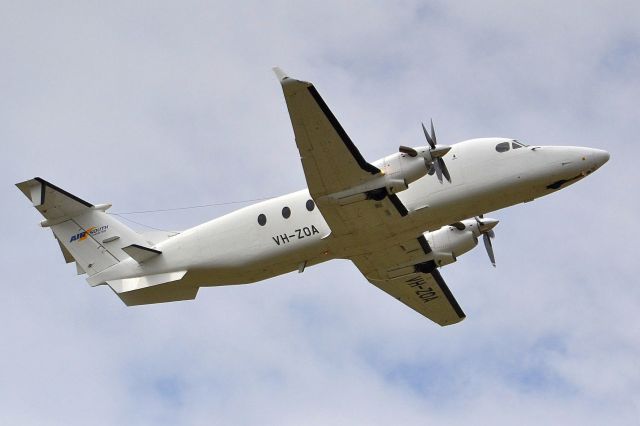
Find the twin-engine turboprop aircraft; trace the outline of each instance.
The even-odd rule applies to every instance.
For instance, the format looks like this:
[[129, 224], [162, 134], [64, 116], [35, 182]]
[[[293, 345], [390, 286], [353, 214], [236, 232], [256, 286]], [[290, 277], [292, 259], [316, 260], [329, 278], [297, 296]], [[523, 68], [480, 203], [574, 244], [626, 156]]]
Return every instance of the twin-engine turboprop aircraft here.
[[75, 262], [79, 274], [86, 274], [90, 286], [107, 284], [128, 306], [193, 299], [200, 287], [252, 283], [337, 258], [350, 259], [371, 283], [441, 326], [460, 322], [465, 315], [440, 274], [439, 268], [456, 261], [459, 256], [475, 247], [482, 236], [491, 261], [496, 266], [490, 239], [498, 220], [482, 217], [483, 213], [535, 199], [571, 185], [601, 167], [610, 157], [606, 151], [581, 147], [529, 146], [510, 138], [472, 139], [449, 146], [438, 145], [432, 123], [429, 131], [422, 125], [427, 145], [413, 148], [401, 146], [398, 152], [371, 163], [365, 160], [312, 84], [290, 78], [278, 69], [274, 69], [281, 83], [309, 188], [249, 206], [183, 232], [163, 235], [136, 233], [106, 212], [111, 204], [93, 205], [38, 177], [16, 184], [44, 217], [41, 225], [52, 229], [67, 263]]

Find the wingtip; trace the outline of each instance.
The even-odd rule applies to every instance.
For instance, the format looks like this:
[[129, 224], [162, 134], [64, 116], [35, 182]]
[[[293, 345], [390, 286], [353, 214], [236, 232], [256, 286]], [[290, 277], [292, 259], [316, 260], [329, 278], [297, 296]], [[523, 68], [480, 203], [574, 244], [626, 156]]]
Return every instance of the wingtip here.
[[277, 67], [273, 67], [272, 69], [279, 81], [281, 81], [281, 82], [289, 78], [289, 77], [281, 68]]

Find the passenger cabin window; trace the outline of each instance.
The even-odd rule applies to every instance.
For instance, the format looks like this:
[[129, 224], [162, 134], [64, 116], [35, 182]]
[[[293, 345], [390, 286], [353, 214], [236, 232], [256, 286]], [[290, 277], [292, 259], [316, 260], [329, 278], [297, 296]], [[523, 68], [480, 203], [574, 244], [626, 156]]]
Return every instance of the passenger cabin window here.
[[258, 222], [260, 226], [264, 226], [266, 223], [266, 216], [264, 214], [260, 214], [258, 217]]
[[508, 142], [502, 142], [495, 146], [496, 151], [501, 153], [504, 152], [508, 151], [510, 148], [510, 143]]
[[309, 211], [313, 211], [315, 207], [315, 204], [313, 200], [309, 199], [306, 203], [306, 209]]
[[282, 210], [282, 216], [286, 219], [288, 219], [290, 217], [291, 213], [291, 211], [289, 207], [284, 207]]

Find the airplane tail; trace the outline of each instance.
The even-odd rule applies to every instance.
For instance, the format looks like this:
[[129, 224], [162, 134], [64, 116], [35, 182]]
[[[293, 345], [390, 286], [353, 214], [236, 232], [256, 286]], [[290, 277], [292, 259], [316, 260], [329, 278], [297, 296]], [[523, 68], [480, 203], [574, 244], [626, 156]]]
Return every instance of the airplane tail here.
[[137, 233], [106, 212], [111, 206], [110, 204], [94, 205], [36, 176], [35, 178], [15, 185], [31, 200], [36, 209], [45, 217], [40, 226], [50, 228], [58, 242], [64, 258], [67, 263], [75, 262], [78, 275], [87, 274], [87, 280], [91, 286], [107, 283], [127, 306], [195, 299], [199, 287], [184, 281], [186, 270], [140, 276], [131, 278], [125, 276], [104, 281], [97, 274], [127, 259], [142, 263], [163, 253], [154, 247], [154, 244], [176, 234], [172, 233], [150, 235]]
[[141, 234], [134, 231], [119, 221], [112, 215], [105, 213], [111, 204], [93, 205], [40, 178], [35, 178], [15, 185], [32, 201], [34, 206], [45, 218], [40, 225], [44, 227], [50, 227], [59, 244], [66, 263], [75, 262], [78, 274], [86, 274], [90, 277], [130, 257], [136, 257], [132, 250], [145, 249], [150, 245]]

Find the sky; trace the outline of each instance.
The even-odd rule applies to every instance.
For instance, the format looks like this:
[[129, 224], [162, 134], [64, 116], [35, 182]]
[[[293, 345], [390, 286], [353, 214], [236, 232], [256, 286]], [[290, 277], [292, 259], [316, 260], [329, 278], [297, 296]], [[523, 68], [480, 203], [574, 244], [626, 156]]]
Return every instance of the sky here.
[[[640, 120], [640, 3], [631, 1], [425, 2], [221, 2], [188, 0], [125, 2], [1, 2], [0, 7], [0, 131], [1, 261], [3, 296], [0, 300], [0, 424], [41, 425], [415, 424], [626, 425], [640, 424], [640, 287], [634, 270], [638, 238], [638, 124]], [[51, 232], [39, 227], [40, 217], [14, 184], [38, 175], [92, 203], [113, 202], [113, 213], [160, 209], [276, 196], [303, 188], [305, 183], [286, 108], [273, 68], [278, 65], [294, 77], [313, 82], [364, 156], [371, 161], [396, 151], [398, 145], [424, 145], [419, 123], [433, 117], [440, 143], [449, 144], [475, 137], [502, 136], [537, 145], [578, 145], [608, 150], [612, 159], [593, 176], [548, 197], [490, 214], [500, 220], [494, 242], [498, 266], [494, 270], [481, 246], [441, 272], [468, 317], [462, 323], [442, 329], [369, 284], [349, 261], [334, 261], [251, 285], [201, 289], [195, 301], [127, 308], [107, 287], [92, 288], [64, 262]], [[145, 226], [175, 230], [185, 229], [243, 206], [235, 205], [125, 216]]]

